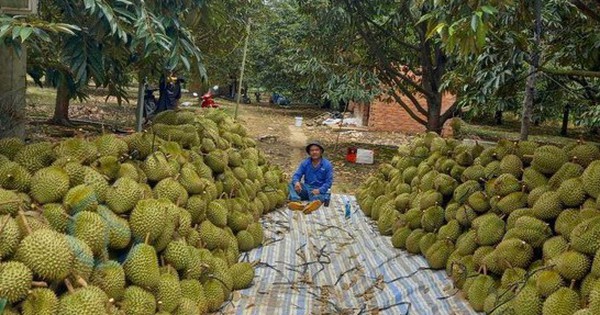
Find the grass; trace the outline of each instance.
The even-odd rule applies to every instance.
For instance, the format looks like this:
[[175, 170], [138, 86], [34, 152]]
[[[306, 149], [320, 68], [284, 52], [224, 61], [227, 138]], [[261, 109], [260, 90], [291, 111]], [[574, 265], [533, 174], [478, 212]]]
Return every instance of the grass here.
[[[552, 123], [549, 123], [538, 126], [530, 126], [530, 140], [541, 143], [559, 145], [564, 145], [578, 140], [583, 139], [589, 142], [596, 143], [600, 142], [600, 137], [589, 133], [585, 128], [579, 127], [571, 127], [569, 130], [569, 135], [566, 137], [560, 135], [560, 127]], [[496, 141], [500, 139], [519, 139], [520, 135], [520, 122], [516, 120], [505, 120], [502, 125], [475, 124], [464, 122], [462, 123], [459, 137], [464, 138], [478, 138], [483, 140]]]

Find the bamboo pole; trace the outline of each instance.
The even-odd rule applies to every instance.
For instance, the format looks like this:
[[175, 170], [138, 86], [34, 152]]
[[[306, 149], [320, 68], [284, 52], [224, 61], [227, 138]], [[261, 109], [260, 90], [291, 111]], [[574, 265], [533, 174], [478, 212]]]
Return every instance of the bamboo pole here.
[[235, 108], [234, 111], [234, 119], [238, 120], [237, 119], [239, 107], [241, 96], [241, 92], [243, 84], [243, 80], [245, 68], [245, 64], [246, 60], [248, 44], [250, 32], [251, 19], [249, 18], [248, 17], [246, 28], [246, 37], [243, 52], [242, 62], [240, 74], [240, 79], [238, 85], [238, 90]]

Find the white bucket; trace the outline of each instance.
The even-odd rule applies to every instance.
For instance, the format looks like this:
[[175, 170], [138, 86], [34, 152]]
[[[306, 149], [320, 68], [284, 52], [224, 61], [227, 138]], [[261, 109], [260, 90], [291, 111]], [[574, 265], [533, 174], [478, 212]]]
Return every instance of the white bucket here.
[[295, 117], [295, 126], [297, 127], [301, 127], [302, 125], [303, 117]]

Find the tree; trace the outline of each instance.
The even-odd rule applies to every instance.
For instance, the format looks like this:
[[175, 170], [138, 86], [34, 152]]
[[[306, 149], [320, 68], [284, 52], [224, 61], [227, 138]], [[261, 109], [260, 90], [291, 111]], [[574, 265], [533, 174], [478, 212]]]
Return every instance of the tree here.
[[[441, 132], [443, 124], [455, 115], [458, 103], [453, 104], [446, 110], [442, 111], [442, 97], [445, 92], [458, 92], [449, 90], [450, 85], [446, 84], [445, 77], [454, 65], [454, 59], [444, 51], [440, 39], [429, 37], [427, 24], [419, 22], [430, 13], [433, 5], [422, 1], [404, 1], [380, 0], [358, 1], [342, 0], [325, 3], [320, 1], [298, 0], [302, 8], [314, 17], [319, 29], [341, 30], [346, 36], [345, 40], [353, 44], [348, 51], [361, 50], [365, 53], [356, 57], [361, 65], [370, 71], [374, 71], [387, 93], [416, 121], [423, 125], [430, 131]], [[419, 102], [420, 97], [424, 99], [426, 104]]]
[[[525, 77], [525, 96], [523, 100], [521, 138], [526, 139], [528, 135], [528, 128], [535, 98], [536, 77], [543, 75], [574, 77], [597, 77], [600, 73], [594, 65], [598, 59], [592, 56], [599, 56], [596, 47], [600, 42], [592, 29], [596, 29], [598, 20], [594, 18], [600, 7], [592, 1], [554, 1], [542, 2], [535, 0], [529, 1], [497, 1], [493, 2], [481, 1], [467, 3], [460, 1], [439, 2], [435, 4], [431, 14], [425, 18], [429, 25], [430, 36], [441, 36], [445, 50], [467, 60], [481, 54], [491, 53], [506, 57], [511, 57], [505, 53], [507, 42], [516, 47], [523, 56], [522, 61], [529, 69]], [[517, 74], [523, 66], [516, 66]], [[542, 39], [542, 25], [545, 31]]]

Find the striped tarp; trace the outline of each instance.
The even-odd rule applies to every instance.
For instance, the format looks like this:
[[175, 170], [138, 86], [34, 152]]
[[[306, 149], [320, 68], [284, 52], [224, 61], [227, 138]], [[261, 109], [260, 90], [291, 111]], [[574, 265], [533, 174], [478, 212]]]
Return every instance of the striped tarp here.
[[[389, 237], [380, 236], [372, 221], [359, 210], [354, 197], [342, 195], [333, 195], [330, 206], [308, 215], [283, 209], [268, 214], [263, 219], [266, 235], [265, 245], [248, 253], [243, 259], [251, 261], [259, 261], [253, 287], [234, 293], [231, 301], [221, 311], [226, 314], [385, 314], [476, 314], [453, 287], [445, 272], [428, 270], [426, 261], [423, 257], [392, 248]], [[347, 199], [353, 207], [351, 219], [344, 218], [344, 203]]]

